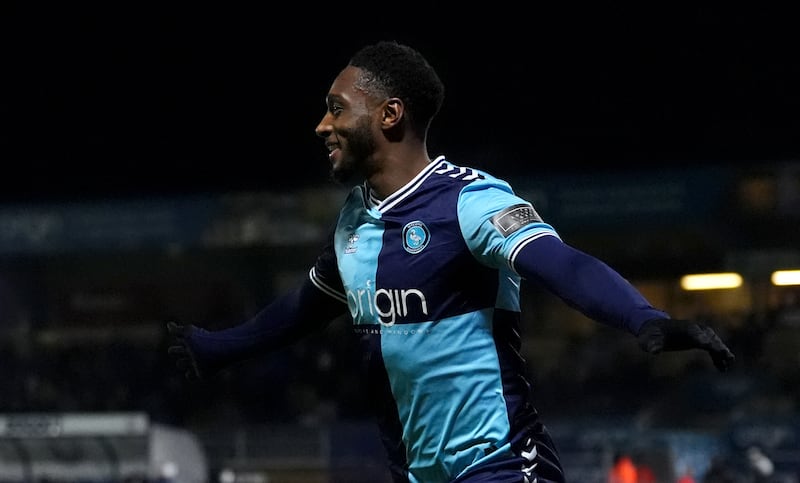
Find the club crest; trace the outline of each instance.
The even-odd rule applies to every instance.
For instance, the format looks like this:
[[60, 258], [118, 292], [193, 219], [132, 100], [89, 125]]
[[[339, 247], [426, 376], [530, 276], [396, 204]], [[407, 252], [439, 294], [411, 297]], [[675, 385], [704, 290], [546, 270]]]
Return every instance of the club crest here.
[[402, 232], [403, 238], [403, 247], [408, 253], [415, 254], [421, 252], [427, 245], [430, 239], [430, 233], [426, 225], [420, 221], [412, 221], [405, 225]]

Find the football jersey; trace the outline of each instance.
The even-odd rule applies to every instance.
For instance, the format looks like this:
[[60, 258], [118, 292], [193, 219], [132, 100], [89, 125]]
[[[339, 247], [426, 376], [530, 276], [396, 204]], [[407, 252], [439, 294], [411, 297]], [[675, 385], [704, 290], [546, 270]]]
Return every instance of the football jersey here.
[[525, 375], [526, 365], [520, 354], [520, 277], [514, 270], [514, 256], [529, 242], [541, 236], [558, 236], [554, 229], [541, 219], [529, 202], [517, 196], [506, 182], [479, 170], [457, 166], [439, 156], [410, 182], [384, 200], [376, 199], [366, 183], [353, 188], [341, 209], [327, 256], [320, 256], [308, 275], [319, 289], [347, 304], [363, 353], [366, 394], [375, 410], [394, 474], [406, 472], [408, 480], [415, 483], [447, 482], [477, 466], [520, 456], [535, 465], [536, 446], [529, 433], [537, 415], [530, 401], [530, 387]]

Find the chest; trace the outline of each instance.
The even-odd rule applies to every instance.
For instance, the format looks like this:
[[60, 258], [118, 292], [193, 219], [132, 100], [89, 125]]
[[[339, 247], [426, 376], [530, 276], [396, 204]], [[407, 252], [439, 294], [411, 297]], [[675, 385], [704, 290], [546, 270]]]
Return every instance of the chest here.
[[428, 274], [455, 263], [468, 252], [460, 231], [457, 220], [453, 217], [394, 217], [388, 216], [380, 219], [362, 218], [341, 226], [335, 241], [338, 265], [345, 284], [359, 284], [368, 279], [388, 285], [403, 286], [420, 280]]

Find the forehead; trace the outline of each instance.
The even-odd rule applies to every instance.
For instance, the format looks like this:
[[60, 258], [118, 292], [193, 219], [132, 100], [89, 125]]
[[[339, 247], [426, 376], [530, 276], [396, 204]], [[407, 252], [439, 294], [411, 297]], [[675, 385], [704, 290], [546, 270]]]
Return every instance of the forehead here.
[[329, 92], [330, 95], [337, 96], [344, 98], [351, 98], [354, 96], [358, 96], [365, 97], [368, 93], [363, 88], [358, 87], [361, 76], [363, 72], [362, 69], [347, 65], [334, 80]]

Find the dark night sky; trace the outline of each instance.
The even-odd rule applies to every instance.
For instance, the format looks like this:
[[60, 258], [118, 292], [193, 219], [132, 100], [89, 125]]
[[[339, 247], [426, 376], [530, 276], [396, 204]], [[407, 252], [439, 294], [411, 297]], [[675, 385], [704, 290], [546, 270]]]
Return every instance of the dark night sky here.
[[454, 162], [484, 168], [502, 176], [583, 169], [612, 170], [635, 166], [800, 159], [800, 63], [790, 13], [762, 8], [716, 11], [704, 6], [682, 11], [530, 6], [516, 12], [499, 8], [453, 12], [433, 1], [423, 13], [406, 4], [400, 10], [381, 12], [369, 6], [358, 12], [285, 7], [279, 14], [264, 6], [131, 3], [128, 8], [115, 4], [66, 5], [31, 11], [5, 5], [1, 18], [6, 94], [1, 104], [5, 126], [0, 135], [3, 175], [0, 187], [4, 201], [159, 193], [285, 188], [326, 181], [327, 166], [322, 146], [312, 130], [324, 112], [323, 98], [332, 80], [358, 46], [382, 38], [393, 38], [418, 47], [438, 69], [448, 89], [444, 109], [434, 123], [429, 144], [432, 154], [446, 153]]

